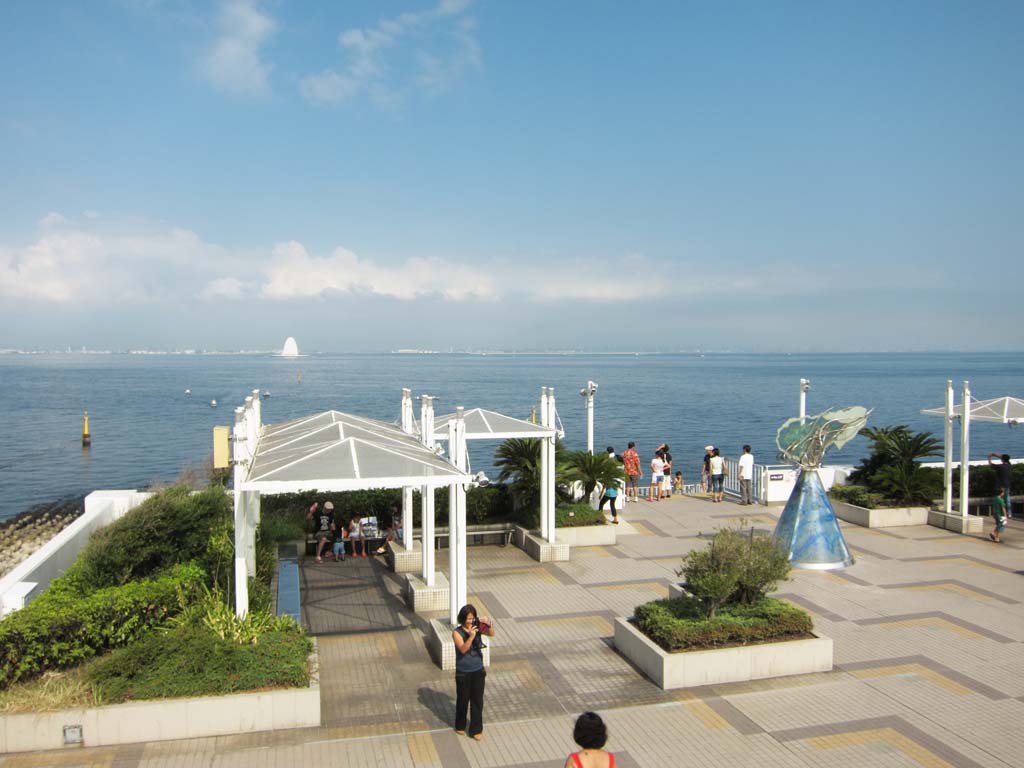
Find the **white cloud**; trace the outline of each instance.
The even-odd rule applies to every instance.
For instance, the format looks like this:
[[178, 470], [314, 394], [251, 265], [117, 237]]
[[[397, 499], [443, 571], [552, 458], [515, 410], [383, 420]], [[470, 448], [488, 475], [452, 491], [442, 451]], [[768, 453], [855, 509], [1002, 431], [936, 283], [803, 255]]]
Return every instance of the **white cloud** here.
[[200, 294], [201, 298], [211, 300], [222, 298], [234, 300], [242, 298], [244, 285], [242, 281], [236, 278], [230, 277], [225, 278], [218, 278], [211, 281], [206, 285]]
[[45, 228], [62, 224], [66, 222], [66, 218], [58, 212], [49, 212], [38, 221], [38, 225]]
[[[443, 0], [427, 11], [402, 14], [379, 22], [375, 27], [346, 29], [337, 38], [348, 62], [341, 70], [329, 69], [300, 79], [301, 94], [313, 103], [336, 105], [345, 104], [365, 93], [378, 102], [397, 102], [409, 91], [415, 89], [433, 95], [449, 90], [469, 69], [479, 67], [481, 56], [474, 20], [463, 15], [473, 0]], [[410, 64], [403, 60], [412, 46]]]
[[103, 229], [91, 221], [87, 227], [63, 227], [58, 231], [46, 233], [35, 242], [22, 247], [0, 246], [0, 296], [32, 301], [81, 304], [143, 302], [176, 299], [198, 292], [193, 286], [223, 276], [224, 271], [241, 270], [242, 256], [203, 241], [194, 233], [187, 230], [142, 222], [109, 226]]
[[269, 92], [268, 77], [272, 67], [262, 54], [261, 49], [276, 29], [276, 24], [271, 16], [261, 11], [253, 0], [226, 0], [221, 4], [219, 19], [219, 37], [201, 59], [201, 70], [204, 76], [219, 89], [241, 96], [259, 96]]
[[322, 296], [334, 293], [352, 293], [385, 296], [405, 300], [434, 295], [455, 301], [496, 299], [499, 295], [493, 277], [481, 269], [436, 258], [413, 257], [396, 267], [381, 266], [339, 246], [330, 256], [322, 258], [311, 256], [299, 242], [279, 243], [274, 249], [272, 259], [265, 269], [266, 280], [261, 289], [262, 297], [274, 299], [287, 299]]
[[93, 220], [99, 218], [100, 214], [94, 210], [90, 209], [83, 212], [83, 216], [88, 219]]

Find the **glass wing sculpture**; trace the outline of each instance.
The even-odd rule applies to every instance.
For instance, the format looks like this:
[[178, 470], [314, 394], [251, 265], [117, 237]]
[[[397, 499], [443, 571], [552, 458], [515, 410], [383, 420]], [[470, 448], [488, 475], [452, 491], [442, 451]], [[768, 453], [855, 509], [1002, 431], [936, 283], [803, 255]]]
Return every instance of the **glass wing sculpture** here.
[[841, 447], [851, 440], [867, 422], [870, 411], [860, 406], [826, 411], [813, 417], [789, 419], [780, 426], [776, 439], [780, 458], [801, 467], [795, 485], [774, 532], [775, 541], [786, 550], [794, 567], [824, 570], [846, 568], [854, 563], [818, 473], [825, 451], [832, 446]]

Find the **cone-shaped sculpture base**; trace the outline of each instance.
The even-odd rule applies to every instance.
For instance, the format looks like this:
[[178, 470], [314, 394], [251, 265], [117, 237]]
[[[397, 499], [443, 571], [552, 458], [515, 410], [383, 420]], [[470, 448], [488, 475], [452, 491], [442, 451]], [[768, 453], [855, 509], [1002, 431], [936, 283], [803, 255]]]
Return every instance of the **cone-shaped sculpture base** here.
[[795, 485], [774, 532], [775, 540], [788, 552], [791, 565], [796, 568], [825, 570], [840, 569], [852, 565], [854, 561], [843, 536], [833, 509], [816, 470], [801, 470]]

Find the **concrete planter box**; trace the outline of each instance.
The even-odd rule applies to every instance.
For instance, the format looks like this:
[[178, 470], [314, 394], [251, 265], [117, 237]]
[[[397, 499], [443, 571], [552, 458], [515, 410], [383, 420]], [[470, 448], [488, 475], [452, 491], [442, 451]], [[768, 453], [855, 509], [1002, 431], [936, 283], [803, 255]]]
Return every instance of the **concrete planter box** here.
[[517, 526], [512, 538], [513, 543], [519, 548], [524, 550], [533, 559], [540, 562], [560, 562], [569, 560], [570, 546], [562, 542], [551, 543], [543, 539], [535, 532], [529, 531], [521, 526]]
[[657, 685], [664, 690], [702, 686], [816, 672], [831, 671], [833, 664], [833, 640], [819, 635], [813, 638], [720, 649], [669, 653], [648, 638], [627, 619], [618, 617], [615, 622], [615, 646], [619, 652], [638, 667]]
[[965, 517], [958, 514], [948, 514], [932, 509], [928, 514], [927, 523], [932, 526], [965, 534], [981, 534], [984, 530], [984, 517], [969, 515]]
[[[0, 716], [0, 754], [83, 746], [88, 747], [238, 734], [272, 730], [319, 726], [321, 721], [320, 691], [315, 644], [310, 659], [310, 684], [307, 688], [279, 690], [216, 696], [135, 702], [85, 709], [74, 709], [35, 714], [31, 713]], [[65, 745], [65, 726], [80, 726], [81, 744]]]
[[604, 525], [596, 525], [572, 527], [556, 528], [556, 543], [565, 544], [571, 547], [600, 546], [614, 546], [617, 542], [615, 525], [606, 524]]
[[428, 586], [425, 580], [418, 574], [410, 573], [405, 575], [404, 599], [407, 605], [413, 612], [418, 613], [445, 611], [449, 610], [449, 583], [446, 575], [440, 572], [435, 571], [435, 582], [433, 586]]
[[919, 507], [881, 508], [869, 509], [838, 501], [832, 501], [832, 506], [837, 517], [842, 520], [860, 526], [870, 528], [881, 528], [905, 526], [924, 525], [928, 524], [929, 507]]

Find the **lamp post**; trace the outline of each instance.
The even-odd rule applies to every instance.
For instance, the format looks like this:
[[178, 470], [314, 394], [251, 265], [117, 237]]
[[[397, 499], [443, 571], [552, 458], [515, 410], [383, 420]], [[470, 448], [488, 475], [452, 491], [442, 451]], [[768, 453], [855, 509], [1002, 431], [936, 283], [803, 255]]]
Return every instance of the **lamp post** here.
[[594, 402], [594, 397], [598, 388], [598, 384], [593, 381], [588, 380], [586, 388], [580, 390], [580, 395], [584, 398], [587, 417], [587, 450], [592, 456], [594, 452], [594, 418], [593, 414]]
[[801, 419], [801, 423], [804, 423], [806, 416], [806, 395], [810, 387], [810, 379], [800, 378], [800, 385], [799, 408], [799, 418]]

